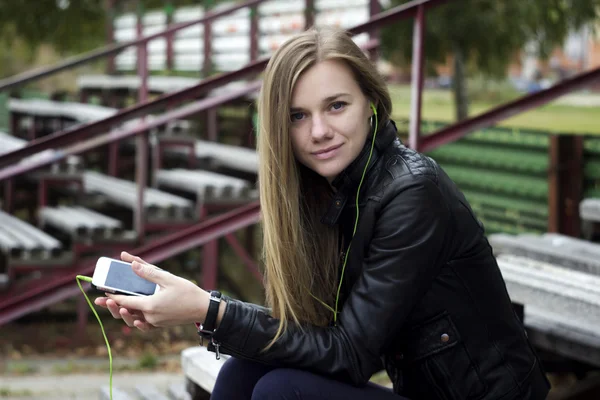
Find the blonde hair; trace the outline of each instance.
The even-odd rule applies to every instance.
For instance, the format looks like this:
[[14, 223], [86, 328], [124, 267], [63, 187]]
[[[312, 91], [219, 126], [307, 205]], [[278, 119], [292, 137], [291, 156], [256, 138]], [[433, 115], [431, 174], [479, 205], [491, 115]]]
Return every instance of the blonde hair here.
[[391, 112], [391, 101], [384, 81], [370, 61], [345, 31], [330, 29], [312, 29], [294, 37], [282, 45], [272, 57], [266, 69], [258, 102], [259, 120], [259, 130], [257, 146], [259, 155], [259, 179], [263, 232], [263, 255], [265, 266], [265, 283], [267, 304], [272, 308], [273, 316], [280, 319], [279, 327], [274, 338], [265, 349], [269, 349], [285, 331], [290, 320], [299, 326], [306, 324], [325, 326], [331, 321], [332, 312], [319, 302], [315, 297], [330, 305], [334, 303], [337, 284], [337, 272], [339, 257], [338, 230], [319, 222], [332, 196], [331, 188], [326, 180], [295, 160], [289, 135], [291, 98], [293, 89], [301, 74], [320, 61], [329, 60], [343, 61], [352, 71], [359, 86], [366, 97], [376, 105], [380, 126], [385, 126]]

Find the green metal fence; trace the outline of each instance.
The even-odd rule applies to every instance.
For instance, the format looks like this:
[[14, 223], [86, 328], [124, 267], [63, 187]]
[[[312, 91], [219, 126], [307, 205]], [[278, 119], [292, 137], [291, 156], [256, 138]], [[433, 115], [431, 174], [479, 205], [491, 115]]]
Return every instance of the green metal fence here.
[[584, 193], [584, 198], [594, 197], [599, 198], [600, 196], [600, 137], [584, 137], [584, 183], [583, 187]]
[[[478, 217], [484, 223], [487, 233], [499, 232], [516, 233], [541, 233], [547, 231], [548, 219], [548, 170], [549, 162], [548, 153], [550, 138], [547, 133], [494, 127], [477, 131], [462, 139], [426, 153], [439, 163], [465, 194]], [[425, 122], [422, 133], [426, 134], [440, 128], [444, 124], [432, 122]]]

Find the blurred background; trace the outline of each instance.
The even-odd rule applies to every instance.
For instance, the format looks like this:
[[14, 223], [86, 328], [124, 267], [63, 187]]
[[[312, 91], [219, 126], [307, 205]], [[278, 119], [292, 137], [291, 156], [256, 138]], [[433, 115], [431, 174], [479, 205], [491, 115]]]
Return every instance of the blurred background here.
[[[75, 281], [75, 274], [91, 275], [98, 255], [115, 256], [125, 249], [209, 289], [216, 288], [243, 300], [263, 304], [255, 135], [258, 124], [255, 103], [261, 75], [270, 54], [291, 36], [313, 25], [348, 28], [388, 82], [402, 141], [434, 158], [463, 190], [489, 236], [513, 301], [553, 383], [552, 399], [600, 399], [600, 250], [597, 224], [600, 218], [600, 0], [270, 0], [227, 1], [205, 0], [0, 0], [0, 398], [107, 398], [108, 372], [107, 350], [98, 325]], [[202, 372], [194, 366], [208, 364], [193, 327], [181, 327], [142, 334], [115, 321], [100, 309], [115, 358], [115, 381], [124, 398], [207, 398], [219, 362]], [[383, 373], [372, 379], [389, 385]], [[99, 294], [84, 284], [92, 298]]]

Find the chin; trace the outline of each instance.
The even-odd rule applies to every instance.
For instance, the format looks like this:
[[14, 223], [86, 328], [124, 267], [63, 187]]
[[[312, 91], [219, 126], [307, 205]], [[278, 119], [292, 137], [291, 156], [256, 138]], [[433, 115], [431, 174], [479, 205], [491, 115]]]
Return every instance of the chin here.
[[316, 173], [326, 179], [331, 183], [343, 170], [343, 167], [342, 169], [338, 168], [317, 168], [315, 171]]

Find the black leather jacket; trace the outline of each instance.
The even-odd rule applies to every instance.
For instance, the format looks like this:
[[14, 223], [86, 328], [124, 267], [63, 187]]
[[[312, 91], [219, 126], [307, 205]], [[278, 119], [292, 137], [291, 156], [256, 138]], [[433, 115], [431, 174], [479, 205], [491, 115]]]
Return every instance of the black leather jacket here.
[[[433, 160], [402, 145], [398, 139], [394, 123], [390, 122], [377, 133], [375, 148], [359, 198], [360, 218], [357, 232], [351, 246], [343, 284], [343, 307], [336, 327], [308, 327], [303, 331], [292, 325], [268, 352], [261, 352], [275, 334], [279, 323], [265, 309], [228, 298], [224, 317], [213, 338], [222, 353], [269, 364], [305, 369], [358, 385], [366, 383], [375, 372], [385, 368], [393, 382], [395, 391], [411, 399], [472, 400], [545, 399], [550, 386], [511, 303], [504, 282], [481, 225], [463, 195], [444, 172]], [[355, 194], [370, 148], [370, 139], [358, 158], [331, 184], [338, 189], [323, 222], [327, 224], [339, 224], [347, 236], [355, 221]]]

